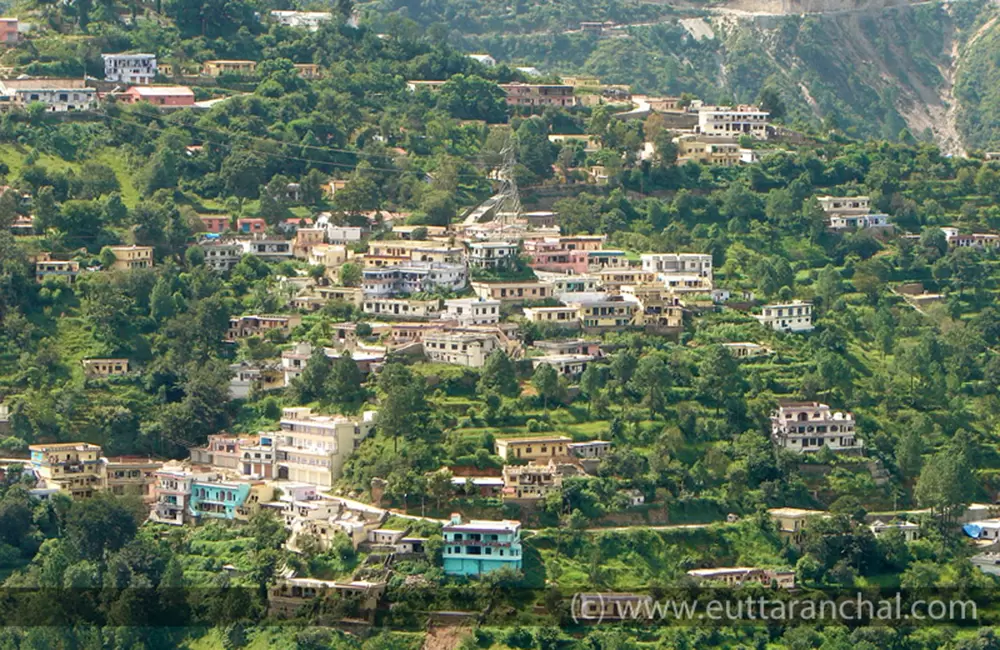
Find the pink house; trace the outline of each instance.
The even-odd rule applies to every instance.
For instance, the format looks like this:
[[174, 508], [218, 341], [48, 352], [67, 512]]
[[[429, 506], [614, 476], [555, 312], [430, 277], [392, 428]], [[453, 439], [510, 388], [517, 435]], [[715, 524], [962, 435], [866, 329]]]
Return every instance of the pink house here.
[[189, 87], [183, 86], [133, 86], [121, 95], [121, 101], [131, 104], [142, 101], [161, 106], [192, 106], [194, 102], [194, 93]]
[[207, 232], [214, 233], [221, 233], [229, 230], [229, 226], [230, 220], [228, 216], [199, 216]]
[[0, 43], [7, 45], [14, 45], [19, 42], [18, 23], [18, 18], [13, 18], [4, 17], [0, 19]]
[[543, 240], [528, 240], [524, 242], [524, 251], [531, 259], [529, 264], [532, 269], [555, 272], [566, 272], [576, 274], [585, 274], [588, 269], [588, 251], [579, 249], [567, 250], [558, 239], [550, 238]]
[[237, 220], [237, 231], [241, 233], [262, 233], [266, 232], [267, 226], [265, 220], [261, 218], [242, 218]]

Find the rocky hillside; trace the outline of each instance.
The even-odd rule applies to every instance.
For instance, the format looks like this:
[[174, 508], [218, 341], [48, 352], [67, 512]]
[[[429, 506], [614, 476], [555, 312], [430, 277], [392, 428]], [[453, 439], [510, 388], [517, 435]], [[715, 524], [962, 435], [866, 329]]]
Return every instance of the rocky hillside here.
[[[485, 50], [509, 64], [532, 64], [547, 72], [584, 72], [597, 74], [610, 83], [629, 83], [640, 92], [675, 94], [689, 91], [712, 101], [755, 101], [764, 87], [776, 89], [786, 107], [786, 121], [835, 126], [860, 137], [911, 138], [936, 141], [949, 153], [1000, 146], [1000, 29], [994, 4], [981, 0], [906, 3], [901, 0], [735, 0], [721, 5], [656, 4], [662, 16], [650, 19], [648, 4], [633, 22], [623, 5], [616, 5], [615, 19], [631, 23], [597, 36], [580, 32], [574, 25], [562, 23], [533, 32], [455, 33], [468, 49]], [[611, 18], [598, 11], [587, 20]]]

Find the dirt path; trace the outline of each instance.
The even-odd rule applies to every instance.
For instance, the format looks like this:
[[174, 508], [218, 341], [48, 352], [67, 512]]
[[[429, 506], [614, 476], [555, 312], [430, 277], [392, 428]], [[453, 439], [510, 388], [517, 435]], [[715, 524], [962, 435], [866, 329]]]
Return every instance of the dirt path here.
[[471, 632], [470, 628], [458, 626], [436, 625], [431, 625], [427, 632], [422, 646], [422, 650], [453, 650], [458, 647], [462, 642]]

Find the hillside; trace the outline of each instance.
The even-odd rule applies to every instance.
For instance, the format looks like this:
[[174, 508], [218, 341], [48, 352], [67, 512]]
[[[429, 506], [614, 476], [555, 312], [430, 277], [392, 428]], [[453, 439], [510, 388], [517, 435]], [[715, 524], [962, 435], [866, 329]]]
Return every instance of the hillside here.
[[[488, 52], [504, 63], [536, 66], [545, 73], [595, 73], [608, 83], [631, 84], [638, 93], [669, 94], [688, 92], [716, 101], [755, 101], [765, 85], [777, 89], [788, 110], [787, 121], [837, 127], [856, 137], [913, 138], [937, 142], [946, 153], [961, 154], [966, 148], [983, 149], [1000, 144], [994, 116], [1000, 101], [994, 90], [999, 75], [994, 54], [999, 46], [994, 5], [977, 0], [955, 3], [850, 2], [766, 0], [738, 0], [721, 4], [672, 3], [596, 5], [583, 10], [570, 3], [553, 3], [519, 14], [516, 7], [493, 14], [489, 2], [459, 19], [434, 4], [394, 9], [424, 25], [446, 21], [463, 49]], [[597, 35], [579, 30], [580, 20], [611, 21], [619, 24]]]

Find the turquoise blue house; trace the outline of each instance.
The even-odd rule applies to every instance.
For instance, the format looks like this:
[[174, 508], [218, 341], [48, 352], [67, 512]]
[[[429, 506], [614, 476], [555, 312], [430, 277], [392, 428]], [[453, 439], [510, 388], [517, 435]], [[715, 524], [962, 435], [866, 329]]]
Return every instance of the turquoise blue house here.
[[193, 480], [191, 486], [191, 495], [188, 505], [189, 515], [198, 518], [203, 517], [225, 519], [231, 520], [235, 518], [237, 508], [243, 505], [250, 492], [250, 484], [219, 481]]
[[450, 522], [443, 527], [444, 543], [443, 558], [444, 572], [449, 575], [478, 576], [506, 567], [520, 570], [522, 566], [521, 525], [519, 521], [491, 521], [473, 520], [463, 524], [460, 514], [453, 514]]

